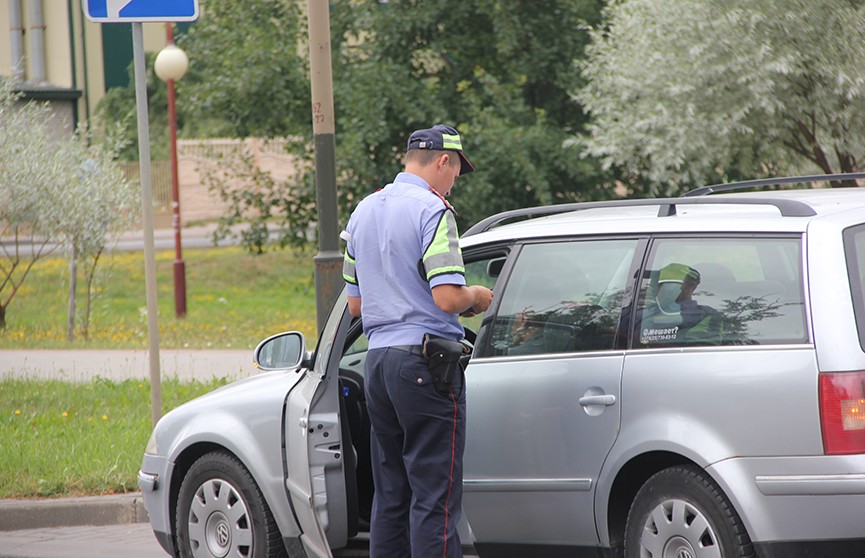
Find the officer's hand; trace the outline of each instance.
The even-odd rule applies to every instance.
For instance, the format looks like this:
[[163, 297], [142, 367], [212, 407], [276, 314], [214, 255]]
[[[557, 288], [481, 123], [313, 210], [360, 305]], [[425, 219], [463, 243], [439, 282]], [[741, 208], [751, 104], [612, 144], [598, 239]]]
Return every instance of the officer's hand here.
[[492, 290], [483, 286], [476, 285], [469, 287], [473, 292], [475, 302], [472, 306], [471, 310], [475, 313], [485, 312], [492, 302], [493, 294]]

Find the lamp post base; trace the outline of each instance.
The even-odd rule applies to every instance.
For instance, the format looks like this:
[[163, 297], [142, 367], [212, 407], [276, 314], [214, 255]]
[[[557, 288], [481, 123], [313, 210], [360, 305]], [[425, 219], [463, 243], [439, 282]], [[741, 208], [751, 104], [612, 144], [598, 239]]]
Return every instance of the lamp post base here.
[[176, 317], [180, 318], [185, 317], [187, 312], [186, 305], [185, 264], [183, 260], [175, 260], [173, 263], [174, 281], [175, 309]]

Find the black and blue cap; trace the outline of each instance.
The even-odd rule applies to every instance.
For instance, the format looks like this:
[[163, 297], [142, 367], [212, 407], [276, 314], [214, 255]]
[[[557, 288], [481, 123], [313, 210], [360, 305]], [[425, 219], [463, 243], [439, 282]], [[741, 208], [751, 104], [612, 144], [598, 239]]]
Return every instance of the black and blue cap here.
[[475, 169], [462, 150], [461, 137], [455, 128], [448, 126], [439, 124], [427, 129], [417, 130], [411, 134], [408, 140], [407, 150], [420, 149], [457, 151], [461, 160], [460, 176], [474, 171]]

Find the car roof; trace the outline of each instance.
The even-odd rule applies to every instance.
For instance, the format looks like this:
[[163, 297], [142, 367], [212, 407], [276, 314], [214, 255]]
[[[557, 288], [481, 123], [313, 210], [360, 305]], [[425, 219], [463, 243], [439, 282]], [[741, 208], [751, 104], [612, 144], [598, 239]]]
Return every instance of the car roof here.
[[[865, 221], [865, 188], [817, 188], [809, 189], [717, 194], [694, 197], [620, 200], [574, 204], [519, 210], [498, 214], [478, 223], [464, 234], [464, 247], [498, 241], [579, 235], [626, 235], [681, 232], [730, 233], [764, 232], [803, 233], [814, 220], [849, 212], [851, 220]], [[514, 223], [497, 225], [503, 221], [516, 218], [524, 219]], [[550, 213], [537, 217], [531, 217], [537, 213]]]

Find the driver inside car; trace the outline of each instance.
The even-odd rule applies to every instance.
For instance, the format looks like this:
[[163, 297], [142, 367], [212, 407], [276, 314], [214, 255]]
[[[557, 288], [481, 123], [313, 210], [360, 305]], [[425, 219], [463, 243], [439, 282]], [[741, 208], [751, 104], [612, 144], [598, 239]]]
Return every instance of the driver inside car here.
[[647, 304], [641, 334], [641, 342], [647, 344], [677, 341], [692, 344], [717, 344], [721, 342], [723, 330], [723, 315], [712, 307], [698, 304], [693, 295], [700, 283], [701, 276], [698, 270], [685, 264], [677, 263], [670, 263], [659, 270], [656, 282], [649, 289], [655, 293], [653, 304]]

